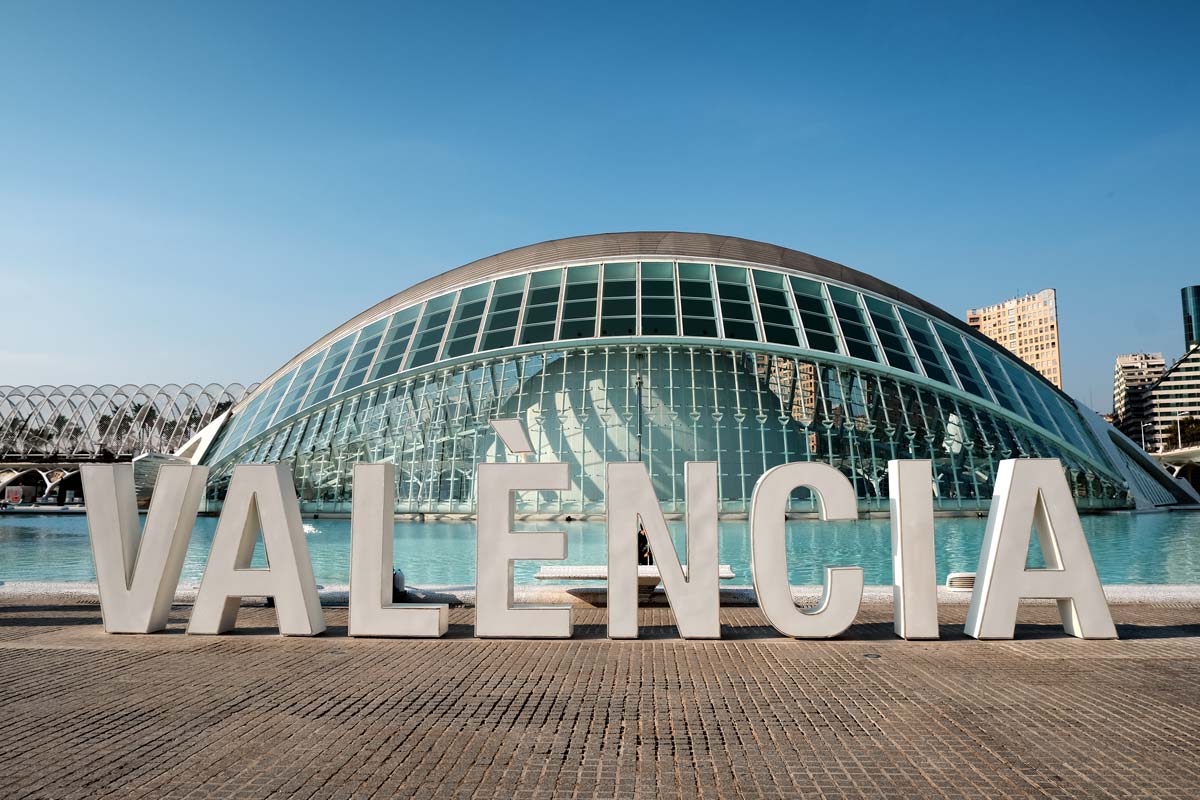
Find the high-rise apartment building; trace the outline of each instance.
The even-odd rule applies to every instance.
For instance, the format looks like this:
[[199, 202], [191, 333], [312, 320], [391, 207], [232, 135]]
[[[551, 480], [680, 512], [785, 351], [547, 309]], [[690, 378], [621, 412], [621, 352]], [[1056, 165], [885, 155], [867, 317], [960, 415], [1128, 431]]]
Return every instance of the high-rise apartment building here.
[[967, 323], [989, 338], [1003, 346], [1046, 378], [1058, 388], [1062, 389], [1062, 373], [1056, 305], [1056, 293], [1054, 289], [1045, 289], [1036, 293], [1011, 299], [1001, 303], [967, 311]]
[[1125, 434], [1148, 450], [1156, 452], [1169, 451], [1192, 446], [1200, 441], [1200, 285], [1181, 288], [1183, 320], [1186, 347], [1183, 355], [1168, 367], [1160, 353], [1144, 353], [1118, 356], [1114, 373], [1114, 424]]
[[1147, 429], [1147, 447], [1152, 450], [1169, 451], [1194, 444], [1193, 426], [1200, 421], [1200, 343], [1192, 345], [1186, 353], [1166, 370], [1162, 376], [1150, 387], [1151, 427]]
[[[1113, 390], [1113, 424], [1133, 441], [1142, 443], [1142, 425], [1149, 422], [1152, 410], [1150, 388], [1165, 373], [1166, 365], [1162, 353], [1137, 353], [1118, 356], [1115, 364]], [[1153, 437], [1147, 437], [1144, 444], [1148, 447]]]

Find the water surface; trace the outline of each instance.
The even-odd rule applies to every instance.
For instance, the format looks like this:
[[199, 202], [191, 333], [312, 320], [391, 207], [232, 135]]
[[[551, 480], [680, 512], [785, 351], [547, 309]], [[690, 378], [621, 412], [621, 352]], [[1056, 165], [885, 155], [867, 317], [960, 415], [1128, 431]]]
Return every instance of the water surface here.
[[[1102, 582], [1116, 584], [1200, 584], [1200, 512], [1086, 515], [1082, 521]], [[84, 516], [0, 516], [0, 581], [94, 581], [94, 570]], [[891, 583], [890, 523], [885, 518], [852, 522], [791, 521], [786, 525], [789, 577], [793, 584], [820, 584], [825, 566], [862, 565], [868, 585]], [[475, 524], [456, 522], [397, 522], [395, 528], [395, 560], [413, 586], [472, 585], [475, 581]], [[306, 520], [307, 541], [317, 581], [328, 586], [348, 582], [350, 521], [342, 519]], [[975, 571], [986, 520], [978, 518], [946, 518], [935, 521], [938, 582], [943, 582], [950, 571]], [[540, 563], [606, 564], [606, 539], [604, 522], [518, 523], [518, 529], [567, 531], [568, 559], [564, 562], [517, 562], [515, 569], [517, 583], [532, 583]], [[720, 561], [731, 565], [737, 577], [727, 585], [750, 585], [748, 524], [730, 521], [720, 524]], [[196, 523], [182, 577], [183, 584], [199, 583], [217, 520], [201, 517]], [[684, 524], [670, 523], [678, 547], [683, 554]], [[1029, 565], [1042, 566], [1035, 546]], [[264, 564], [260, 542], [255, 561]]]

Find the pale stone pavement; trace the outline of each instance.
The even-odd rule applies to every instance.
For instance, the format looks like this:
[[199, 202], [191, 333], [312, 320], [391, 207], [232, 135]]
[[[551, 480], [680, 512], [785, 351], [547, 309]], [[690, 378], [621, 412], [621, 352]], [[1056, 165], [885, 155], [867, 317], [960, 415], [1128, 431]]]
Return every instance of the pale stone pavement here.
[[642, 609], [643, 640], [612, 643], [605, 638], [604, 609], [576, 609], [576, 638], [569, 641], [474, 640], [471, 608], [452, 608], [450, 634], [442, 640], [353, 640], [345, 637], [345, 608], [326, 608], [330, 631], [314, 639], [282, 639], [273, 634], [273, 611], [244, 607], [239, 634], [217, 637], [184, 636], [187, 606], [174, 609], [170, 633], [146, 636], [105, 635], [96, 605], [6, 597], [0, 608], [0, 798], [138, 798], [597, 797], [1048, 797], [1200, 797], [1200, 606], [1187, 603], [1113, 606], [1122, 641], [1086, 642], [1063, 636], [1052, 606], [1024, 607], [1016, 641], [983, 643], [962, 637], [962, 605], [942, 608], [942, 641], [918, 643], [892, 637], [889, 605], [864, 605], [858, 624], [836, 641], [793, 641], [779, 637], [754, 607], [723, 608], [723, 641], [688, 643], [677, 638], [667, 608]]

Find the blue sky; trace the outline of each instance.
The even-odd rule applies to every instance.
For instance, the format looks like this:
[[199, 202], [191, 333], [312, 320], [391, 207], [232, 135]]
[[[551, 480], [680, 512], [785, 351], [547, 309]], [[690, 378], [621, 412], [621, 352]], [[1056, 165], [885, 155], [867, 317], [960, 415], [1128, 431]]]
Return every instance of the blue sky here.
[[418, 280], [493, 252], [550, 238], [612, 230], [679, 229], [745, 236], [803, 250], [865, 270], [960, 315], [968, 308], [1052, 285], [1059, 293], [1066, 388], [1102, 411], [1110, 407], [1112, 358], [1120, 351], [1183, 349], [1178, 288], [1200, 280], [1200, 5], [1193, 3], [668, 3], [538, 4], [0, 3], [0, 384], [258, 380], [339, 322]]

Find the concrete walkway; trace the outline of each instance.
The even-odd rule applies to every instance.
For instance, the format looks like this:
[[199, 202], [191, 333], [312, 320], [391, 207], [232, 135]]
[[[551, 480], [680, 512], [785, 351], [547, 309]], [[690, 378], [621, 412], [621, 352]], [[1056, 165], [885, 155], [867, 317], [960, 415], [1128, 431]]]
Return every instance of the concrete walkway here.
[[1180, 600], [1113, 606], [1122, 641], [1084, 642], [1063, 636], [1050, 605], [1024, 607], [1016, 641], [983, 643], [962, 637], [963, 605], [942, 608], [942, 641], [918, 643], [893, 638], [887, 603], [865, 604], [857, 624], [838, 641], [795, 641], [780, 638], [753, 607], [722, 608], [725, 639], [711, 643], [678, 640], [666, 607], [642, 609], [643, 641], [614, 643], [605, 638], [603, 609], [577, 608], [577, 636], [568, 642], [473, 640], [471, 608], [452, 609], [450, 634], [443, 640], [351, 640], [345, 636], [345, 608], [326, 608], [330, 631], [315, 639], [282, 639], [274, 635], [272, 610], [242, 608], [240, 633], [222, 637], [184, 637], [187, 607], [177, 607], [169, 634], [116, 637], [102, 633], [97, 606], [71, 598], [23, 597], [7, 591], [0, 600], [0, 798], [501, 797], [897, 797], [1200, 797], [1200, 604]]

